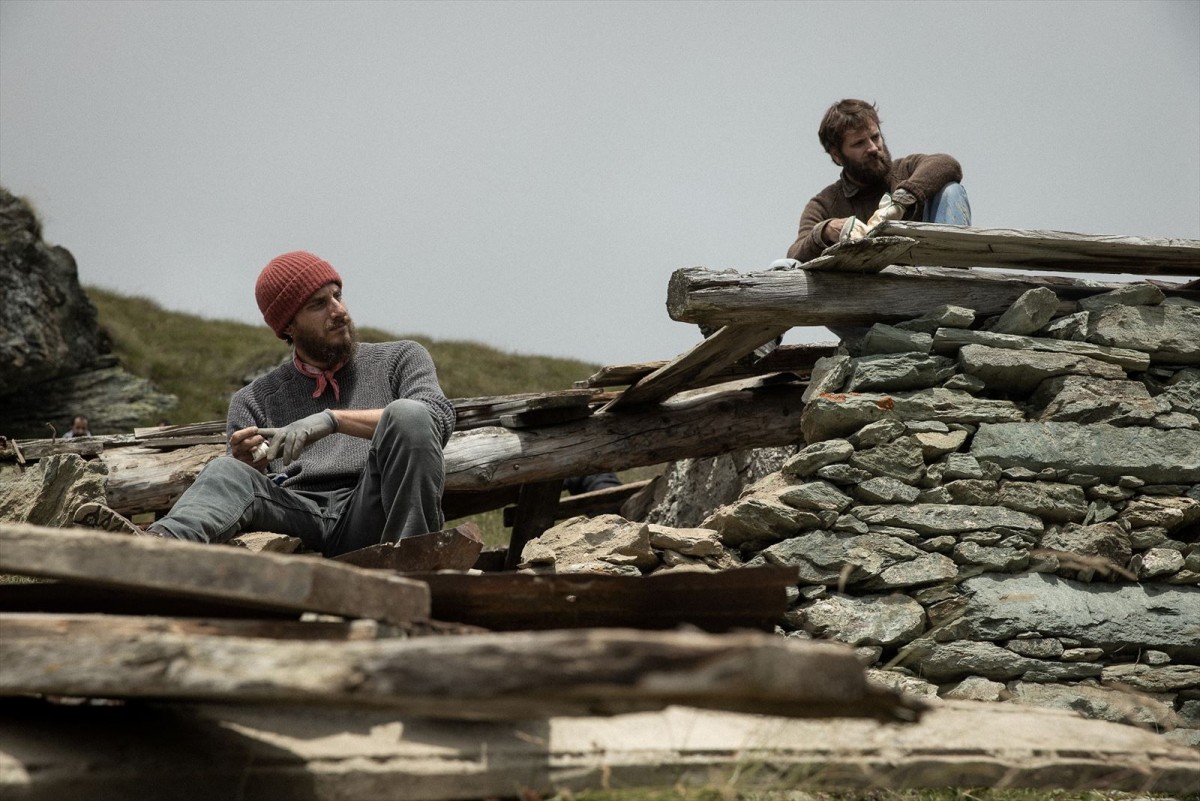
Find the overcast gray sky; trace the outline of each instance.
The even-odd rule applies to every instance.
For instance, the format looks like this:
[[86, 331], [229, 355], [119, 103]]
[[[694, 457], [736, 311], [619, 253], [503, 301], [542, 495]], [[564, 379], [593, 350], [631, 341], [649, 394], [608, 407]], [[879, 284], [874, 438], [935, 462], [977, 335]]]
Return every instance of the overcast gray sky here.
[[[151, 297], [170, 309], [260, 323], [252, 288], [260, 268], [278, 252], [307, 248], [330, 260], [346, 279], [346, 296], [358, 324], [442, 339], [475, 340], [509, 351], [574, 357], [609, 364], [674, 357], [697, 341], [696, 329], [668, 318], [664, 300], [671, 271], [688, 266], [758, 270], [786, 253], [805, 202], [838, 175], [815, 137], [821, 113], [844, 96], [877, 100], [892, 153], [949, 152], [962, 162], [977, 225], [1200, 239], [1200, 1], [1122, 2], [192, 2], [0, 1], [0, 183], [36, 204], [48, 240], [73, 251], [83, 283]], [[826, 339], [823, 328], [789, 334], [789, 341]]]

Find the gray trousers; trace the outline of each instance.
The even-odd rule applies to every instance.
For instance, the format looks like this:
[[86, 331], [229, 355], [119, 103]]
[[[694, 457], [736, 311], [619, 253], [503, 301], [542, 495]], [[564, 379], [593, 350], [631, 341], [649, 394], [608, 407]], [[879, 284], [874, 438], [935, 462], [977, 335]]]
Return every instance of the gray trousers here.
[[267, 476], [240, 460], [224, 455], [209, 463], [176, 503], [168, 515], [152, 524], [152, 529], [178, 539], [200, 542], [224, 542], [244, 531], [270, 531], [300, 537], [306, 549], [333, 556], [377, 544], [439, 530], [444, 522], [440, 503], [444, 482], [444, 466], [440, 432], [425, 404], [403, 398], [386, 406], [371, 441], [367, 463], [356, 487], [325, 492], [298, 491], [279, 486]]

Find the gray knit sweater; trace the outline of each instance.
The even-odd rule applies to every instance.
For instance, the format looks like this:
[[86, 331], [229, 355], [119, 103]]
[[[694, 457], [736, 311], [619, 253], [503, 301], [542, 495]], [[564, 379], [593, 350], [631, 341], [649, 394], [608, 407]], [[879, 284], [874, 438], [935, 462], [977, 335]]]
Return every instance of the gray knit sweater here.
[[[441, 391], [432, 357], [419, 343], [405, 340], [382, 343], [361, 343], [353, 359], [336, 374], [341, 398], [335, 401], [332, 388], [328, 386], [319, 399], [311, 396], [317, 386], [315, 380], [300, 373], [290, 360], [235, 393], [231, 400], [227, 417], [227, 435], [247, 427], [280, 427], [301, 418], [328, 409], [379, 409], [396, 399], [407, 398], [424, 403], [441, 429], [443, 446], [448, 440], [456, 422], [454, 408]], [[297, 490], [326, 491], [354, 486], [366, 464], [370, 442], [366, 439], [335, 433], [306, 447], [295, 462], [285, 466], [278, 459], [270, 464], [271, 471], [285, 474], [284, 486]]]

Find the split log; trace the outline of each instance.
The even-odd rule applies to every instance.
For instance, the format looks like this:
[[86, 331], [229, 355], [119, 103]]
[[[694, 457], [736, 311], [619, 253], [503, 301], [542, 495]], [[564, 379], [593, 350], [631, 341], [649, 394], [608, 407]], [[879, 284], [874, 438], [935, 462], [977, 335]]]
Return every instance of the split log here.
[[789, 445], [800, 441], [801, 385], [791, 385], [725, 392], [718, 388], [686, 400], [674, 400], [648, 410], [618, 414], [598, 413], [584, 420], [541, 430], [478, 429], [455, 435], [445, 450], [447, 493], [493, 489], [539, 481], [659, 464], [683, 458], [701, 458], [739, 449]]
[[664, 366], [640, 380], [606, 405], [601, 411], [621, 410], [658, 403], [683, 390], [702, 386], [709, 377], [723, 371], [760, 346], [774, 340], [786, 332], [787, 328], [769, 325], [729, 325], [722, 328]]
[[754, 628], [771, 631], [787, 611], [787, 588], [797, 582], [797, 568], [771, 566], [717, 571], [669, 571], [642, 577], [584, 574], [556, 574], [536, 575], [509, 573], [474, 575], [452, 574], [408, 574], [430, 585], [433, 617], [441, 621], [461, 623], [497, 631], [606, 627], [669, 629], [688, 625], [712, 632]]
[[[818, 359], [833, 355], [837, 348], [836, 342], [807, 344], [781, 345], [770, 353], [750, 364], [739, 362], [708, 377], [715, 384], [755, 376], [760, 376], [780, 372], [791, 372], [806, 377]], [[576, 386], [596, 388], [631, 385], [666, 366], [668, 360], [659, 360], [651, 362], [606, 366], [584, 380], [576, 382]]]
[[216, 445], [196, 445], [175, 450], [164, 450], [149, 447], [107, 448], [99, 455], [108, 467], [109, 477], [105, 484], [105, 501], [111, 508], [128, 513], [169, 509], [192, 483], [206, 464], [225, 453], [224, 442]]
[[[726, 325], [827, 326], [866, 327], [878, 322], [891, 323], [915, 318], [941, 305], [952, 304], [974, 309], [979, 316], [1002, 314], [1024, 291], [1047, 286], [1058, 294], [1062, 313], [1074, 311], [1076, 300], [1126, 285], [1122, 283], [1102, 284], [1055, 276], [1019, 275], [937, 268], [893, 266], [874, 274], [852, 274], [833, 272], [812, 272], [801, 269], [745, 273], [689, 268], [674, 271], [668, 287], [668, 313], [677, 321], [720, 327]], [[1156, 284], [1167, 294], [1200, 300], [1200, 293], [1170, 285]]]
[[673, 704], [787, 716], [868, 716], [888, 720], [913, 720], [923, 706], [890, 690], [868, 684], [852, 650], [839, 644], [792, 640], [765, 633], [706, 634], [692, 631], [652, 632], [610, 629], [494, 633], [353, 642], [296, 642], [155, 633], [109, 636], [102, 630], [32, 638], [12, 638], [0, 628], [0, 695], [44, 694], [88, 697], [201, 699], [246, 703], [270, 702], [386, 705], [406, 714], [467, 719], [541, 718], [561, 714], [610, 714], [657, 709]]
[[423, 583], [313, 557], [251, 552], [244, 549], [78, 529], [63, 529], [0, 523], [0, 572], [63, 579], [84, 584], [151, 591], [198, 599], [242, 604], [254, 608], [318, 612], [401, 624], [430, 617], [429, 588]]
[[19, 698], [0, 707], [0, 796], [42, 801], [84, 797], [92, 801], [162, 798], [167, 787], [173, 801], [308, 799], [312, 801], [449, 801], [468, 798], [546, 798], [590, 791], [612, 797], [637, 789], [649, 797], [675, 797], [683, 786], [748, 797], [785, 798], [826, 791], [868, 790], [872, 796], [917, 788], [990, 787], [1121, 791], [1185, 796], [1200, 783], [1200, 767], [1194, 751], [1134, 726], [1084, 719], [1073, 712], [977, 702], [939, 702], [914, 725], [884, 726], [869, 720], [792, 719], [681, 708], [603, 718], [590, 717], [472, 724], [401, 717], [389, 709], [313, 709], [285, 706], [174, 705], [66, 706]]
[[915, 222], [885, 222], [875, 231], [878, 237], [906, 237], [914, 240], [911, 247], [895, 256], [894, 264], [933, 265], [952, 267], [993, 266], [1046, 271], [1065, 272], [1200, 276], [1200, 241], [1178, 238], [1149, 238], [1129, 236], [1094, 235], [1043, 230], [995, 229]]

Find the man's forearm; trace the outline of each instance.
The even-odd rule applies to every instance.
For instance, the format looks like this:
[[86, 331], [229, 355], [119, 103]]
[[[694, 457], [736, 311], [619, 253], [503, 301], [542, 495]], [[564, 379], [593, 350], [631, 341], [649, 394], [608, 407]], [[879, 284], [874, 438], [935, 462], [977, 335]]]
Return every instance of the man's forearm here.
[[333, 409], [332, 411], [338, 423], [337, 433], [368, 439], [373, 436], [382, 414], [383, 409], [370, 409], [366, 410], [350, 409]]

